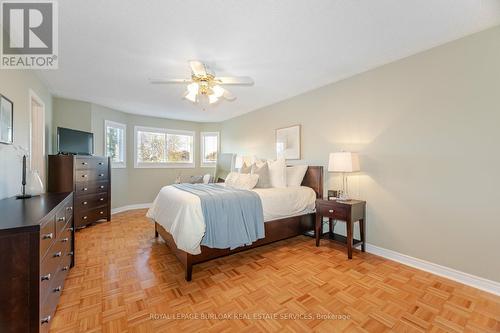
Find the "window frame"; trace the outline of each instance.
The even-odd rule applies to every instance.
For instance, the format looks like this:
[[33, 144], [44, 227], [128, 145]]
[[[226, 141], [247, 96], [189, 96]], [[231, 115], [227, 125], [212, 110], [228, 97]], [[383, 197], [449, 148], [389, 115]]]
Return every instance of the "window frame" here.
[[[147, 126], [134, 126], [134, 168], [169, 168], [176, 169], [191, 168], [195, 168], [196, 144], [195, 146], [196, 135], [195, 131], [160, 128], [151, 127]], [[137, 154], [138, 152], [138, 133], [139, 131], [160, 133], [178, 135], [185, 135], [192, 136], [192, 162], [188, 163], [178, 162], [169, 162], [151, 163], [139, 162]]]
[[108, 157], [107, 146], [107, 130], [108, 126], [116, 128], [123, 129], [124, 132], [123, 137], [123, 162], [113, 162], [111, 158], [111, 167], [114, 168], [126, 168], [127, 166], [127, 124], [117, 122], [109, 120], [105, 120], [104, 123], [104, 154], [107, 158]]
[[211, 168], [216, 167], [217, 161], [208, 163], [204, 162], [205, 149], [204, 142], [204, 137], [207, 136], [217, 136], [217, 155], [219, 155], [220, 151], [220, 132], [216, 131], [211, 131], [213, 132], [200, 132], [200, 166], [203, 167], [209, 167]]

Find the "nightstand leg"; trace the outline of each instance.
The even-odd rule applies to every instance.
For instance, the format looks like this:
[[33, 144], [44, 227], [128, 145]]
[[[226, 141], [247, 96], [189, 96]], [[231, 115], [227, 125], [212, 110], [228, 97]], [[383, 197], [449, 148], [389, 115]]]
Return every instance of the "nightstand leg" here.
[[316, 213], [315, 224], [315, 230], [316, 242], [316, 246], [319, 246], [321, 234], [322, 234], [322, 216], [318, 213]]
[[366, 238], [366, 226], [365, 219], [361, 219], [359, 222], [360, 228], [360, 234], [362, 243], [361, 248], [362, 252], [365, 252], [365, 247], [366, 241], [365, 236]]
[[353, 230], [352, 225], [353, 225], [352, 221], [348, 220], [346, 224], [347, 230], [347, 244], [348, 258], [351, 259], [352, 259], [352, 254], [353, 236]]
[[334, 232], [334, 222], [333, 218], [329, 218], [329, 237], [332, 237]]

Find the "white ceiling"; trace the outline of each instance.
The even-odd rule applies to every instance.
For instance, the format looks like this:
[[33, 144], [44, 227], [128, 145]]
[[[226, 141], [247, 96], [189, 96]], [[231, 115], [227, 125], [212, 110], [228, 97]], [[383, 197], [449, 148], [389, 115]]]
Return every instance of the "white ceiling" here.
[[[225, 120], [384, 64], [490, 27], [500, 23], [500, 0], [276, 0], [272, 1], [190, 0], [167, 1], [163, 0], [136, 1], [128, 0], [59, 0], [59, 69], [54, 71], [39, 71], [40, 75], [55, 95], [97, 103], [131, 113], [178, 119], [210, 122]], [[188, 59], [198, 59], [206, 62], [221, 76], [235, 75], [250, 76], [256, 81], [253, 87], [228, 87], [239, 98], [233, 102], [226, 101], [205, 111], [181, 98], [185, 89], [183, 85], [150, 85], [147, 78], [162, 76], [189, 77]]]

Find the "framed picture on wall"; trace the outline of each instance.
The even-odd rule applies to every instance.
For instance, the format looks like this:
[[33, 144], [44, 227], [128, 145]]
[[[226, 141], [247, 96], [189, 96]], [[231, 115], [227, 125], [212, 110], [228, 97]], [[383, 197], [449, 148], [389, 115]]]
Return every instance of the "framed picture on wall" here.
[[295, 125], [288, 127], [284, 128], [276, 129], [276, 148], [277, 158], [284, 158], [288, 160], [297, 159], [301, 158], [301, 125]]
[[7, 144], [13, 144], [13, 102], [8, 99], [4, 96], [0, 94], [0, 143]]

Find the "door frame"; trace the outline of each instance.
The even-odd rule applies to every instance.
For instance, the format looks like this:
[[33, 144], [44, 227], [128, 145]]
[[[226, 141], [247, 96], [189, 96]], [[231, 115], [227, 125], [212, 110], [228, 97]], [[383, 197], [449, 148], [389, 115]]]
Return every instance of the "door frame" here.
[[44, 166], [42, 182], [43, 182], [45, 188], [47, 174], [46, 169], [46, 157], [45, 159], [46, 151], [46, 146], [47, 144], [45, 131], [46, 115], [46, 109], [45, 104], [41, 98], [31, 89], [29, 89], [29, 99], [28, 101], [29, 109], [29, 166], [30, 170], [32, 167], [32, 144], [33, 136], [32, 138], [33, 128], [33, 121], [32, 117], [33, 111], [33, 106], [32, 102], [35, 101], [39, 105], [40, 105], [42, 109], [43, 125], [42, 138], [43, 140], [42, 153], [44, 161]]

